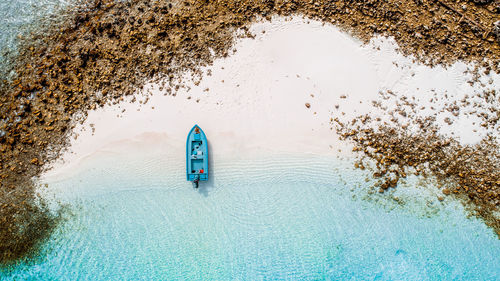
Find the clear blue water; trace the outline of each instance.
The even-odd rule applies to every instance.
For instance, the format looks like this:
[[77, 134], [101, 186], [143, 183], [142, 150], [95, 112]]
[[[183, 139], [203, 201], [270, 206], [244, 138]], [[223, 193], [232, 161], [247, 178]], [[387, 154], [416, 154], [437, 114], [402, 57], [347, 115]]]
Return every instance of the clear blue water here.
[[211, 181], [196, 190], [184, 180], [183, 165], [175, 165], [180, 159], [159, 155], [125, 156], [105, 153], [88, 161], [79, 169], [66, 177], [50, 183], [50, 187], [65, 189], [61, 200], [72, 203], [73, 213], [52, 238], [40, 260], [34, 264], [18, 266], [3, 274], [5, 280], [295, 280], [496, 280], [500, 277], [500, 243], [492, 231], [479, 221], [466, 219], [461, 210], [443, 205], [433, 216], [425, 212], [428, 207], [423, 199], [420, 206], [392, 205], [383, 195], [378, 203], [357, 199], [367, 187], [354, 187], [365, 182], [362, 174], [343, 161], [310, 155], [266, 157], [256, 160], [241, 159], [232, 161], [220, 159], [215, 163]]

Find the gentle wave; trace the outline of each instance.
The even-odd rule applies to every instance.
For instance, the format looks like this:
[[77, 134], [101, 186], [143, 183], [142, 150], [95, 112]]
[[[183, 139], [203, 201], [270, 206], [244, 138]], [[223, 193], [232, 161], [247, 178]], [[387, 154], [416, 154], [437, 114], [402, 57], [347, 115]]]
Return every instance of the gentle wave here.
[[463, 212], [444, 210], [429, 218], [413, 215], [402, 208], [388, 211], [376, 204], [353, 199], [349, 187], [363, 182], [362, 173], [351, 168], [351, 163], [332, 158], [310, 155], [295, 156], [286, 155], [247, 159], [222, 159], [219, 155], [213, 167], [212, 180], [201, 185], [199, 190], [193, 189], [190, 183], [185, 181], [182, 158], [146, 155], [129, 155], [126, 162], [116, 155], [91, 160], [72, 176], [56, 183], [49, 183], [49, 189], [71, 190], [65, 199], [73, 205], [74, 213], [52, 238], [45, 255], [39, 264], [20, 266], [10, 273], [8, 279], [31, 278], [67, 280], [151, 280], [155, 279], [184, 280], [270, 279], [291, 280], [344, 279], [395, 279], [416, 280], [439, 279], [490, 279], [498, 275], [500, 245], [494, 235], [480, 221], [464, 219]]

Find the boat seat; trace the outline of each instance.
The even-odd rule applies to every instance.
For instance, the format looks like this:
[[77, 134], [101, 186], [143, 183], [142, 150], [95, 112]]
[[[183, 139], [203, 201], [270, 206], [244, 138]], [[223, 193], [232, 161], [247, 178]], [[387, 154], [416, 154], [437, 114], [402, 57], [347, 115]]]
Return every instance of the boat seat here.
[[196, 151], [192, 154], [191, 159], [203, 159], [203, 151]]
[[194, 140], [201, 140], [201, 138], [200, 134], [194, 134]]

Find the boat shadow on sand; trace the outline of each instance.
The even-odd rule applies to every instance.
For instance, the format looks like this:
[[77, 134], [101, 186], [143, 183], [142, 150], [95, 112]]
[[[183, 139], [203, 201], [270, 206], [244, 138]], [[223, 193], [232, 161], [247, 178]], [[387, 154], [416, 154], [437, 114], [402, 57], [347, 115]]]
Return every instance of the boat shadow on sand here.
[[208, 197], [209, 193], [215, 188], [214, 183], [214, 163], [211, 144], [207, 139], [208, 153], [208, 180], [206, 181], [200, 181], [197, 190], [199, 193], [206, 197]]

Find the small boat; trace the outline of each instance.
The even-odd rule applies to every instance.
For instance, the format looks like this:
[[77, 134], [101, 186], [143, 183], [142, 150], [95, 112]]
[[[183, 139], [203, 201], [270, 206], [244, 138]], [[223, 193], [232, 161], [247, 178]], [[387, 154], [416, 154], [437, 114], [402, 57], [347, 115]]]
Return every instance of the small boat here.
[[207, 139], [204, 133], [198, 125], [195, 125], [190, 131], [187, 138], [186, 149], [186, 164], [187, 180], [192, 181], [195, 188], [198, 188], [198, 182], [208, 180], [208, 144]]

